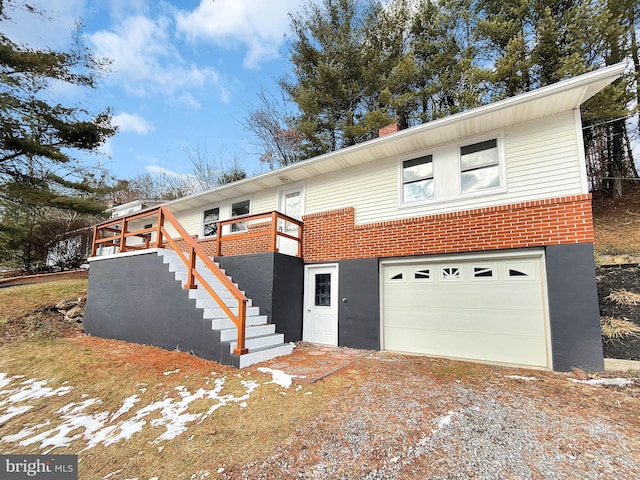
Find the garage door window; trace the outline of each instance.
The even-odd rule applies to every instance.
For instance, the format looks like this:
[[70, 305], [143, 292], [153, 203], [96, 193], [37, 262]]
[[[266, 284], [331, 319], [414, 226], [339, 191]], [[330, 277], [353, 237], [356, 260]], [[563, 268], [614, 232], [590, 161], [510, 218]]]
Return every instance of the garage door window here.
[[534, 279], [534, 267], [532, 262], [514, 262], [506, 265], [506, 277], [510, 279], [519, 280], [525, 280]]
[[441, 281], [459, 281], [463, 279], [462, 272], [462, 266], [449, 266], [441, 268]]
[[418, 268], [414, 269], [413, 274], [413, 280], [418, 281], [432, 281], [431, 270], [430, 268], [426, 268], [422, 267], [424, 268]]
[[495, 270], [494, 266], [490, 265], [476, 265], [478, 266], [473, 266], [472, 270], [474, 279], [484, 280], [491, 279], [495, 278]]

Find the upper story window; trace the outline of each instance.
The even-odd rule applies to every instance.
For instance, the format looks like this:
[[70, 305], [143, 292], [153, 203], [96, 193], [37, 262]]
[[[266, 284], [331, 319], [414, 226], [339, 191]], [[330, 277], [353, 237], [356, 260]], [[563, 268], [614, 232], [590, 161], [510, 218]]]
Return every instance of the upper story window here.
[[215, 236], [217, 233], [217, 223], [220, 218], [220, 211], [219, 207], [210, 209], [203, 211], [203, 236], [207, 237], [210, 236]]
[[434, 194], [433, 163], [433, 155], [428, 155], [419, 158], [403, 161], [402, 166], [403, 202], [412, 202], [432, 198]]
[[[250, 213], [250, 200], [246, 200], [235, 203], [233, 203], [231, 207], [231, 217], [235, 217], [245, 215]], [[239, 222], [231, 225], [231, 231], [233, 232], [246, 230], [247, 226], [245, 222]]]
[[461, 193], [468, 193], [500, 186], [500, 173], [499, 156], [497, 144], [497, 139], [485, 141], [461, 147], [460, 152], [461, 188]]

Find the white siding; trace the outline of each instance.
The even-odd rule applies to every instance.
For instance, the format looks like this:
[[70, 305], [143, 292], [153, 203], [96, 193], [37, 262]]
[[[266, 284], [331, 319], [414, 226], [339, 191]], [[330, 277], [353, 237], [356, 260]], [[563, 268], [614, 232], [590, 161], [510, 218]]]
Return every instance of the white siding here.
[[[491, 206], [495, 205], [585, 193], [581, 176], [583, 167], [574, 112], [570, 112], [511, 127], [503, 131], [494, 133], [493, 138], [498, 137], [504, 146], [502, 153], [506, 158], [506, 188], [463, 196], [458, 194], [459, 183], [458, 150], [460, 146], [492, 137], [462, 139], [457, 143], [442, 146], [403, 157], [390, 158], [308, 179], [306, 189], [306, 214], [348, 207], [355, 207], [356, 223], [361, 224]], [[434, 154], [434, 175], [436, 186], [436, 198], [418, 205], [402, 206], [399, 199], [400, 183], [400, 161], [427, 153]]]

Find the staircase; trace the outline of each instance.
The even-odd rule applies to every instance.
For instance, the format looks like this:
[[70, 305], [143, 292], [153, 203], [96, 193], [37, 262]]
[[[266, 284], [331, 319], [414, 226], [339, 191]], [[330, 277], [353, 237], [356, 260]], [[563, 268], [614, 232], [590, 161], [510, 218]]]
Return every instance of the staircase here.
[[[251, 298], [247, 301], [245, 345], [249, 352], [241, 355], [232, 355], [237, 343], [238, 332], [235, 325], [208, 292], [203, 288], [189, 289], [189, 298], [194, 301], [194, 308], [202, 310], [204, 319], [211, 320], [212, 329], [218, 331], [222, 348], [229, 351], [229, 363], [241, 368], [280, 356], [292, 353], [293, 344], [284, 342], [284, 335], [275, 332], [276, 325], [267, 323], [267, 315], [260, 315], [259, 306], [253, 306]], [[199, 258], [196, 263], [196, 268], [234, 314], [237, 314], [238, 304], [232, 293], [211, 273]], [[169, 249], [158, 249], [157, 254], [163, 258], [163, 263], [168, 264], [168, 270], [174, 274], [176, 280], [183, 287], [187, 284], [188, 271], [187, 267], [179, 257], [177, 253]], [[196, 280], [196, 285], [200, 286], [200, 282]]]

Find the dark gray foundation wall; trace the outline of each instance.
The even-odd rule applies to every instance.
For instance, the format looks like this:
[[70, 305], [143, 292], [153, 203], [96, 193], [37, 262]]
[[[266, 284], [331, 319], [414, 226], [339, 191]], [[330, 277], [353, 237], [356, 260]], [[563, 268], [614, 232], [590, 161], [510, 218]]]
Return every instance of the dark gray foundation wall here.
[[546, 247], [546, 267], [551, 336], [553, 359], [553, 369], [557, 371], [569, 371], [573, 367], [579, 367], [588, 371], [603, 371], [604, 365], [597, 288], [595, 274], [593, 244], [560, 245]]
[[83, 323], [84, 329], [90, 335], [156, 346], [171, 350], [192, 352], [197, 356], [229, 365], [229, 343], [220, 343], [219, 332], [212, 330], [210, 320], [203, 319], [202, 310], [195, 309], [195, 301], [188, 298], [188, 290], [183, 290], [160, 256], [154, 252], [144, 254], [91, 261], [86, 308]]
[[380, 311], [379, 280], [379, 263], [377, 257], [368, 259], [346, 260], [339, 262], [339, 276], [338, 345], [353, 348], [380, 350]]
[[254, 306], [260, 306], [260, 313], [268, 316], [269, 323], [276, 323], [276, 332], [285, 334], [285, 342], [293, 342], [302, 340], [302, 328], [304, 265], [302, 259], [277, 253], [258, 254], [224, 257], [217, 257], [216, 260], [226, 272], [253, 301]]

